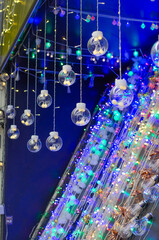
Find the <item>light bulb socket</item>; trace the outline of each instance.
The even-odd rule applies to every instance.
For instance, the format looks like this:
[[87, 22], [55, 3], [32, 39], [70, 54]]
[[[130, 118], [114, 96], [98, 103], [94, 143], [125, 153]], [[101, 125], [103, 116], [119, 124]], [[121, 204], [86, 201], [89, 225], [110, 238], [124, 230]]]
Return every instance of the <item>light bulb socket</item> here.
[[117, 87], [123, 90], [126, 90], [127, 88], [127, 83], [125, 79], [115, 79], [115, 87]]
[[72, 69], [73, 68], [69, 65], [63, 65], [62, 69], [65, 71], [70, 72]]
[[153, 216], [152, 213], [148, 213], [143, 217], [145, 218], [149, 221], [152, 220]]
[[39, 136], [37, 135], [32, 135], [31, 138], [33, 140], [38, 140]]
[[147, 205], [147, 201], [146, 201], [142, 200], [144, 201], [139, 202], [139, 206], [142, 208], [143, 208]]
[[99, 39], [102, 39], [103, 37], [103, 32], [101, 31], [95, 31], [92, 33], [92, 37]]
[[76, 106], [77, 109], [85, 110], [86, 108], [86, 104], [84, 103], [77, 103]]
[[41, 90], [41, 94], [47, 96], [48, 94], [48, 90]]
[[53, 131], [49, 133], [51, 137], [59, 138], [58, 137], [58, 132], [54, 131]]
[[27, 109], [25, 109], [24, 112], [26, 114], [31, 114], [31, 110]]
[[13, 109], [13, 105], [8, 105], [7, 108], [9, 109]]
[[13, 129], [17, 129], [17, 125], [11, 125], [10, 127], [13, 131]]

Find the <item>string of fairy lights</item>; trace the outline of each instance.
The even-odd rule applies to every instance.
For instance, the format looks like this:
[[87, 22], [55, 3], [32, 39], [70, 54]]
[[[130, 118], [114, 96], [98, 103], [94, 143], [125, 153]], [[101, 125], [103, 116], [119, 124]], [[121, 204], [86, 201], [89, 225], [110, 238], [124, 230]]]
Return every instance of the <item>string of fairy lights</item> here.
[[[151, 50], [151, 60], [138, 57], [138, 52], [134, 50], [134, 63], [132, 68], [122, 75], [121, 37], [122, 31], [121, 0], [119, 0], [118, 22], [119, 30], [119, 77], [115, 81], [115, 87], [107, 90], [92, 118], [92, 125], [87, 129], [87, 133], [81, 141], [83, 145], [79, 147], [73, 156], [73, 160], [69, 166], [67, 173], [63, 178], [50, 205], [51, 212], [46, 212], [33, 234], [32, 238], [42, 240], [52, 239], [56, 240], [65, 239], [79, 240], [100, 239], [115, 240], [123, 238], [127, 239], [132, 236], [144, 236], [151, 222], [159, 196], [158, 148], [159, 114], [159, 91], [158, 87], [159, 71], [159, 40], [154, 44]], [[43, 146], [37, 133], [37, 105], [41, 108], [49, 108], [52, 104], [52, 98], [47, 87], [46, 73], [47, 69], [46, 65], [48, 50], [52, 44], [47, 39], [47, 10], [45, 1], [44, 28], [43, 38], [39, 36], [40, 29], [37, 25], [34, 36], [36, 47], [31, 49], [30, 35], [33, 29], [29, 30], [27, 48], [27, 68], [26, 107], [21, 117], [21, 123], [27, 127], [34, 124], [34, 131], [27, 143], [28, 150], [33, 153], [39, 152]], [[55, 5], [53, 9], [54, 17], [54, 26], [53, 37], [54, 49], [51, 55], [53, 66], [53, 123], [52, 130], [46, 140], [46, 148], [54, 153], [62, 149], [63, 141], [56, 129], [56, 82], [67, 88], [76, 83], [76, 75], [69, 63], [69, 20], [70, 12], [69, 5], [71, 1], [67, 0], [65, 10], [57, 6], [57, 0], [55, 0]], [[79, 62], [79, 76], [80, 80], [79, 91], [79, 101], [71, 114], [72, 122], [77, 126], [86, 126], [91, 121], [91, 115], [83, 100], [83, 14], [83, 0], [79, 0], [80, 6], [79, 14], [80, 28], [79, 45], [76, 52]], [[10, 76], [9, 103], [5, 111], [6, 117], [14, 122], [6, 132], [11, 140], [15, 140], [19, 137], [20, 132], [16, 124], [16, 105], [17, 83], [19, 79], [19, 73], [22, 69], [18, 67], [15, 60]], [[87, 48], [92, 57], [104, 59], [104, 55], [108, 53], [108, 41], [100, 30], [99, 17], [99, 1], [97, 0], [97, 27], [88, 41]], [[65, 57], [66, 63], [58, 74], [58, 81], [57, 77], [57, 38], [58, 28], [57, 15], [60, 11], [61, 17], [66, 16], [66, 32]], [[34, 116], [31, 112], [29, 102], [30, 90], [30, 58], [35, 59], [34, 75], [35, 79], [34, 98]], [[38, 58], [41, 51], [43, 55], [43, 89], [38, 96], [37, 88], [39, 63]], [[1, 79], [1, 85], [5, 88], [8, 75]], [[86, 19], [94, 21], [90, 15]], [[46, 219], [47, 213], [49, 217], [46, 225]], [[39, 49], [43, 42], [43, 50]]]

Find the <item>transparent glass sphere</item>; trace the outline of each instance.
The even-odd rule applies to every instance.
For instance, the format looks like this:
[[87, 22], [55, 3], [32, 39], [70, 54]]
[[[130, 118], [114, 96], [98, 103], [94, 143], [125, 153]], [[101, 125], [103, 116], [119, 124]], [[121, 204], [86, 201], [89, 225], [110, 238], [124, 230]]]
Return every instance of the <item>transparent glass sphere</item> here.
[[71, 116], [72, 121], [75, 125], [80, 126], [84, 126], [88, 124], [91, 118], [91, 115], [89, 111], [86, 107], [86, 104], [84, 103], [77, 103], [76, 106], [76, 108], [72, 111]]
[[25, 109], [24, 112], [21, 117], [21, 123], [25, 125], [26, 126], [31, 126], [29, 125], [33, 124], [34, 120], [34, 117], [32, 113], [31, 114], [31, 110], [27, 109]]
[[20, 134], [20, 132], [16, 125], [11, 125], [9, 129], [8, 130], [7, 134], [10, 139], [18, 139], [18, 138]]
[[158, 41], [152, 46], [151, 53], [151, 57], [154, 64], [158, 67], [159, 67], [159, 41]]
[[101, 56], [105, 54], [108, 48], [108, 42], [104, 37], [102, 32], [100, 31], [95, 31], [92, 33], [92, 37], [89, 40], [87, 44], [88, 51], [93, 55], [97, 56]]
[[62, 70], [60, 72], [58, 76], [58, 79], [61, 84], [65, 86], [70, 86], [74, 84], [76, 79], [76, 76], [70, 65], [64, 65]]
[[51, 95], [48, 94], [48, 90], [41, 90], [41, 93], [38, 95], [37, 99], [37, 103], [39, 107], [44, 108], [48, 108], [52, 103], [52, 99]]
[[159, 185], [157, 184], [153, 186], [144, 190], [143, 192], [143, 196], [146, 201], [153, 202], [157, 201], [159, 198]]
[[8, 105], [6, 109], [6, 112], [5, 113], [7, 118], [10, 119], [14, 119], [14, 118], [16, 114], [16, 112], [13, 106], [14, 105]]
[[117, 106], [119, 109], [123, 109], [127, 107], [132, 103], [134, 96], [133, 91], [127, 87], [126, 81], [123, 79], [119, 79], [121, 80], [116, 80], [115, 85], [111, 90], [109, 97], [113, 105]]
[[54, 132], [50, 132], [50, 136], [46, 139], [46, 147], [51, 151], [58, 151], [62, 148], [63, 142], [61, 138], [58, 134], [58, 132], [52, 131]]
[[39, 152], [42, 146], [42, 144], [38, 136], [39, 135], [32, 135], [31, 138], [27, 143], [27, 147], [30, 152], [34, 153]]

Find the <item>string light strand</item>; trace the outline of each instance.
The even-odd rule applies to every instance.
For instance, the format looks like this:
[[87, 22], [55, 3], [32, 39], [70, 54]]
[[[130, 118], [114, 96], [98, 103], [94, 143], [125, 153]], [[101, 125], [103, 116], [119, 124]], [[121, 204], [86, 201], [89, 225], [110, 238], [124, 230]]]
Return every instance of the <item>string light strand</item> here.
[[80, 102], [82, 102], [82, 0], [80, 0], [80, 49], [81, 53], [80, 60]]
[[28, 62], [27, 77], [27, 109], [29, 109], [29, 82], [30, 70], [29, 66], [30, 68], [30, 35], [29, 33], [28, 40]]
[[121, 80], [122, 71], [121, 64], [121, 4], [120, 0], [119, 1], [119, 13], [118, 11], [119, 17], [119, 74]]
[[[55, 131], [56, 119], [55, 120], [56, 112], [56, 43], [57, 31], [56, 33], [57, 29], [57, 16], [55, 13], [55, 19], [54, 34], [54, 97], [53, 112], [53, 131]], [[57, 0], [55, 0], [55, 10], [57, 7]]]

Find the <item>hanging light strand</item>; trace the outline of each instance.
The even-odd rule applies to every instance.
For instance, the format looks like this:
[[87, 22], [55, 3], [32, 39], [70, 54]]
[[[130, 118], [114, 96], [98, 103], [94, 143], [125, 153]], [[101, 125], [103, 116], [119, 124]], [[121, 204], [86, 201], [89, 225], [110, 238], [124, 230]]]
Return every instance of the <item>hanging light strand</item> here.
[[[54, 34], [54, 97], [53, 112], [53, 131], [55, 131], [55, 124], [57, 123], [55, 123], [56, 107], [56, 39], [57, 35], [56, 37], [57, 31], [56, 33], [57, 29], [57, 16], [55, 13], [55, 19]], [[57, 7], [57, 0], [55, 0], [55, 10]]]
[[68, 0], [67, 0], [67, 4], [66, 9], [67, 7], [66, 20], [66, 66], [68, 63]]
[[30, 35], [29, 33], [28, 40], [28, 62], [27, 77], [27, 109], [29, 109], [29, 78], [30, 74], [29, 76], [30, 72], [30, 68], [29, 70], [30, 64]]
[[82, 0], [80, 0], [80, 49], [81, 53], [80, 62], [80, 102], [82, 102]]
[[[14, 77], [14, 99], [13, 101], [14, 111], [16, 107], [16, 79]], [[15, 116], [13, 119], [13, 125], [15, 125]], [[15, 70], [16, 68], [16, 62], [15, 64]]]
[[46, 27], [47, 23], [46, 14], [46, 2], [45, 4], [45, 24], [44, 29], [45, 27], [44, 32], [44, 87], [42, 88], [46, 89]]
[[97, 32], [99, 29], [99, 4], [98, 0], [97, 1]]
[[119, 13], [118, 11], [119, 17], [119, 74], [121, 80], [122, 71], [121, 62], [121, 4], [120, 0], [119, 1]]
[[10, 86], [9, 99], [9, 103], [11, 106], [12, 98], [12, 68], [11, 68], [10, 81]]
[[[38, 63], [37, 65], [38, 61], [38, 57], [37, 46], [36, 44], [36, 53], [35, 68], [35, 100], [34, 113], [35, 111], [34, 116], [35, 114], [34, 119], [34, 135], [36, 135], [36, 122], [37, 114], [36, 116], [37, 108], [37, 101], [36, 103], [37, 95], [37, 67]], [[38, 39], [38, 25], [36, 28], [36, 39]]]

